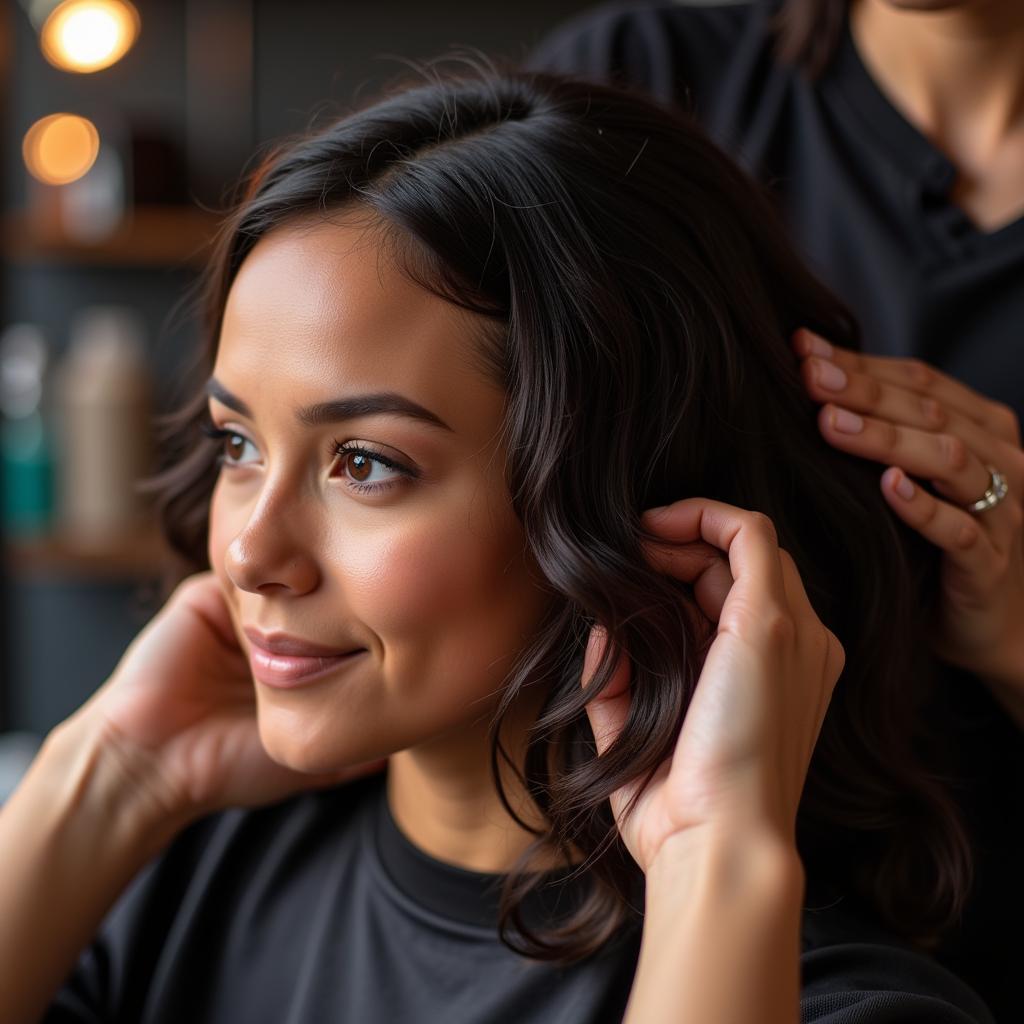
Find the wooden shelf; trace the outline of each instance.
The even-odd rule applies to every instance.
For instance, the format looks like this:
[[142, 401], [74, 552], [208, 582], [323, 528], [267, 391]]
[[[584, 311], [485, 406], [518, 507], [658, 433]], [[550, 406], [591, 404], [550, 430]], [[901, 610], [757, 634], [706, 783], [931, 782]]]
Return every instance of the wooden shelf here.
[[201, 265], [205, 259], [208, 245], [219, 221], [218, 217], [194, 206], [140, 206], [130, 212], [117, 230], [99, 243], [88, 244], [69, 237], [56, 225], [18, 212], [7, 216], [3, 228], [4, 252], [7, 259], [17, 264], [59, 263], [76, 265], [169, 267]]
[[162, 537], [157, 533], [142, 533], [105, 544], [85, 544], [55, 535], [22, 539], [7, 539], [5, 561], [14, 577], [57, 576], [96, 579], [157, 579], [171, 558]]

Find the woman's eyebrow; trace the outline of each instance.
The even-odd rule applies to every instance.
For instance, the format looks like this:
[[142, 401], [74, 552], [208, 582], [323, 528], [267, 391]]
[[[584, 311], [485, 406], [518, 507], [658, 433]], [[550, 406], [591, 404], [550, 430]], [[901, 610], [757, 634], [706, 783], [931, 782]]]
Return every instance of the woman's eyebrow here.
[[[380, 392], [360, 395], [319, 403], [297, 410], [296, 417], [303, 425], [316, 426], [379, 413], [390, 413], [402, 415], [454, 432], [450, 426], [434, 413], [404, 396], [394, 392]], [[229, 408], [251, 419], [253, 415], [247, 404], [228, 390], [223, 384], [212, 377], [206, 383], [206, 393]]]

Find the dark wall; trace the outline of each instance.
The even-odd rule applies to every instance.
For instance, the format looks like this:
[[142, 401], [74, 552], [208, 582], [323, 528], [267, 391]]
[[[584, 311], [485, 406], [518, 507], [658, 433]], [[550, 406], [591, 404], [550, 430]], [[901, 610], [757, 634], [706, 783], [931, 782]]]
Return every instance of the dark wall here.
[[257, 0], [255, 7], [255, 52], [258, 71], [254, 107], [256, 138], [263, 140], [302, 129], [317, 99], [348, 102], [357, 97], [370, 95], [404, 70], [403, 59], [426, 60], [456, 48], [478, 49], [489, 55], [517, 60], [523, 57], [545, 32], [564, 18], [593, 4], [563, 0], [469, 5], [458, 0], [417, 3], [324, 3], [311, 0], [283, 3], [278, 0]]

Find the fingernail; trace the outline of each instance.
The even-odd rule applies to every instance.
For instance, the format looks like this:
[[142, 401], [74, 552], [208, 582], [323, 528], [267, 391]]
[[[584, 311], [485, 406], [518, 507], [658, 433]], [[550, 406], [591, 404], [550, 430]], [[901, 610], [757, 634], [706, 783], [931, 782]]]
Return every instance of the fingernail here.
[[831, 417], [832, 425], [837, 431], [849, 434], [856, 434], [862, 431], [864, 424], [863, 419], [857, 414], [841, 408], [836, 408], [833, 412]]
[[829, 390], [838, 391], [846, 387], [848, 380], [844, 371], [836, 364], [829, 362], [817, 362], [814, 367], [816, 380], [820, 386]]
[[827, 359], [832, 359], [832, 347], [820, 334], [816, 334], [812, 331], [807, 331], [807, 338], [812, 356], [823, 356]]
[[898, 474], [897, 481], [894, 485], [894, 489], [897, 494], [905, 500], [909, 501], [913, 498], [915, 491], [912, 481], [902, 472]]

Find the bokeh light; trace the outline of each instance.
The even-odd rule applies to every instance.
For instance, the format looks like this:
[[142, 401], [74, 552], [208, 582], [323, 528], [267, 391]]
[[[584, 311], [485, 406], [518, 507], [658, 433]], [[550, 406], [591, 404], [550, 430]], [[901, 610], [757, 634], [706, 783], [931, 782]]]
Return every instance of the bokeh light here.
[[34, 177], [45, 184], [58, 185], [67, 184], [85, 175], [93, 165], [99, 152], [100, 141], [98, 131], [93, 123], [84, 117], [67, 113], [56, 113], [43, 118], [33, 124], [24, 136], [22, 150], [26, 167]]
[[97, 71], [112, 65], [130, 49], [139, 33], [141, 20], [135, 7], [126, 0], [64, 0], [50, 13], [41, 30], [41, 45], [44, 56], [52, 64], [64, 70], [85, 73]]

